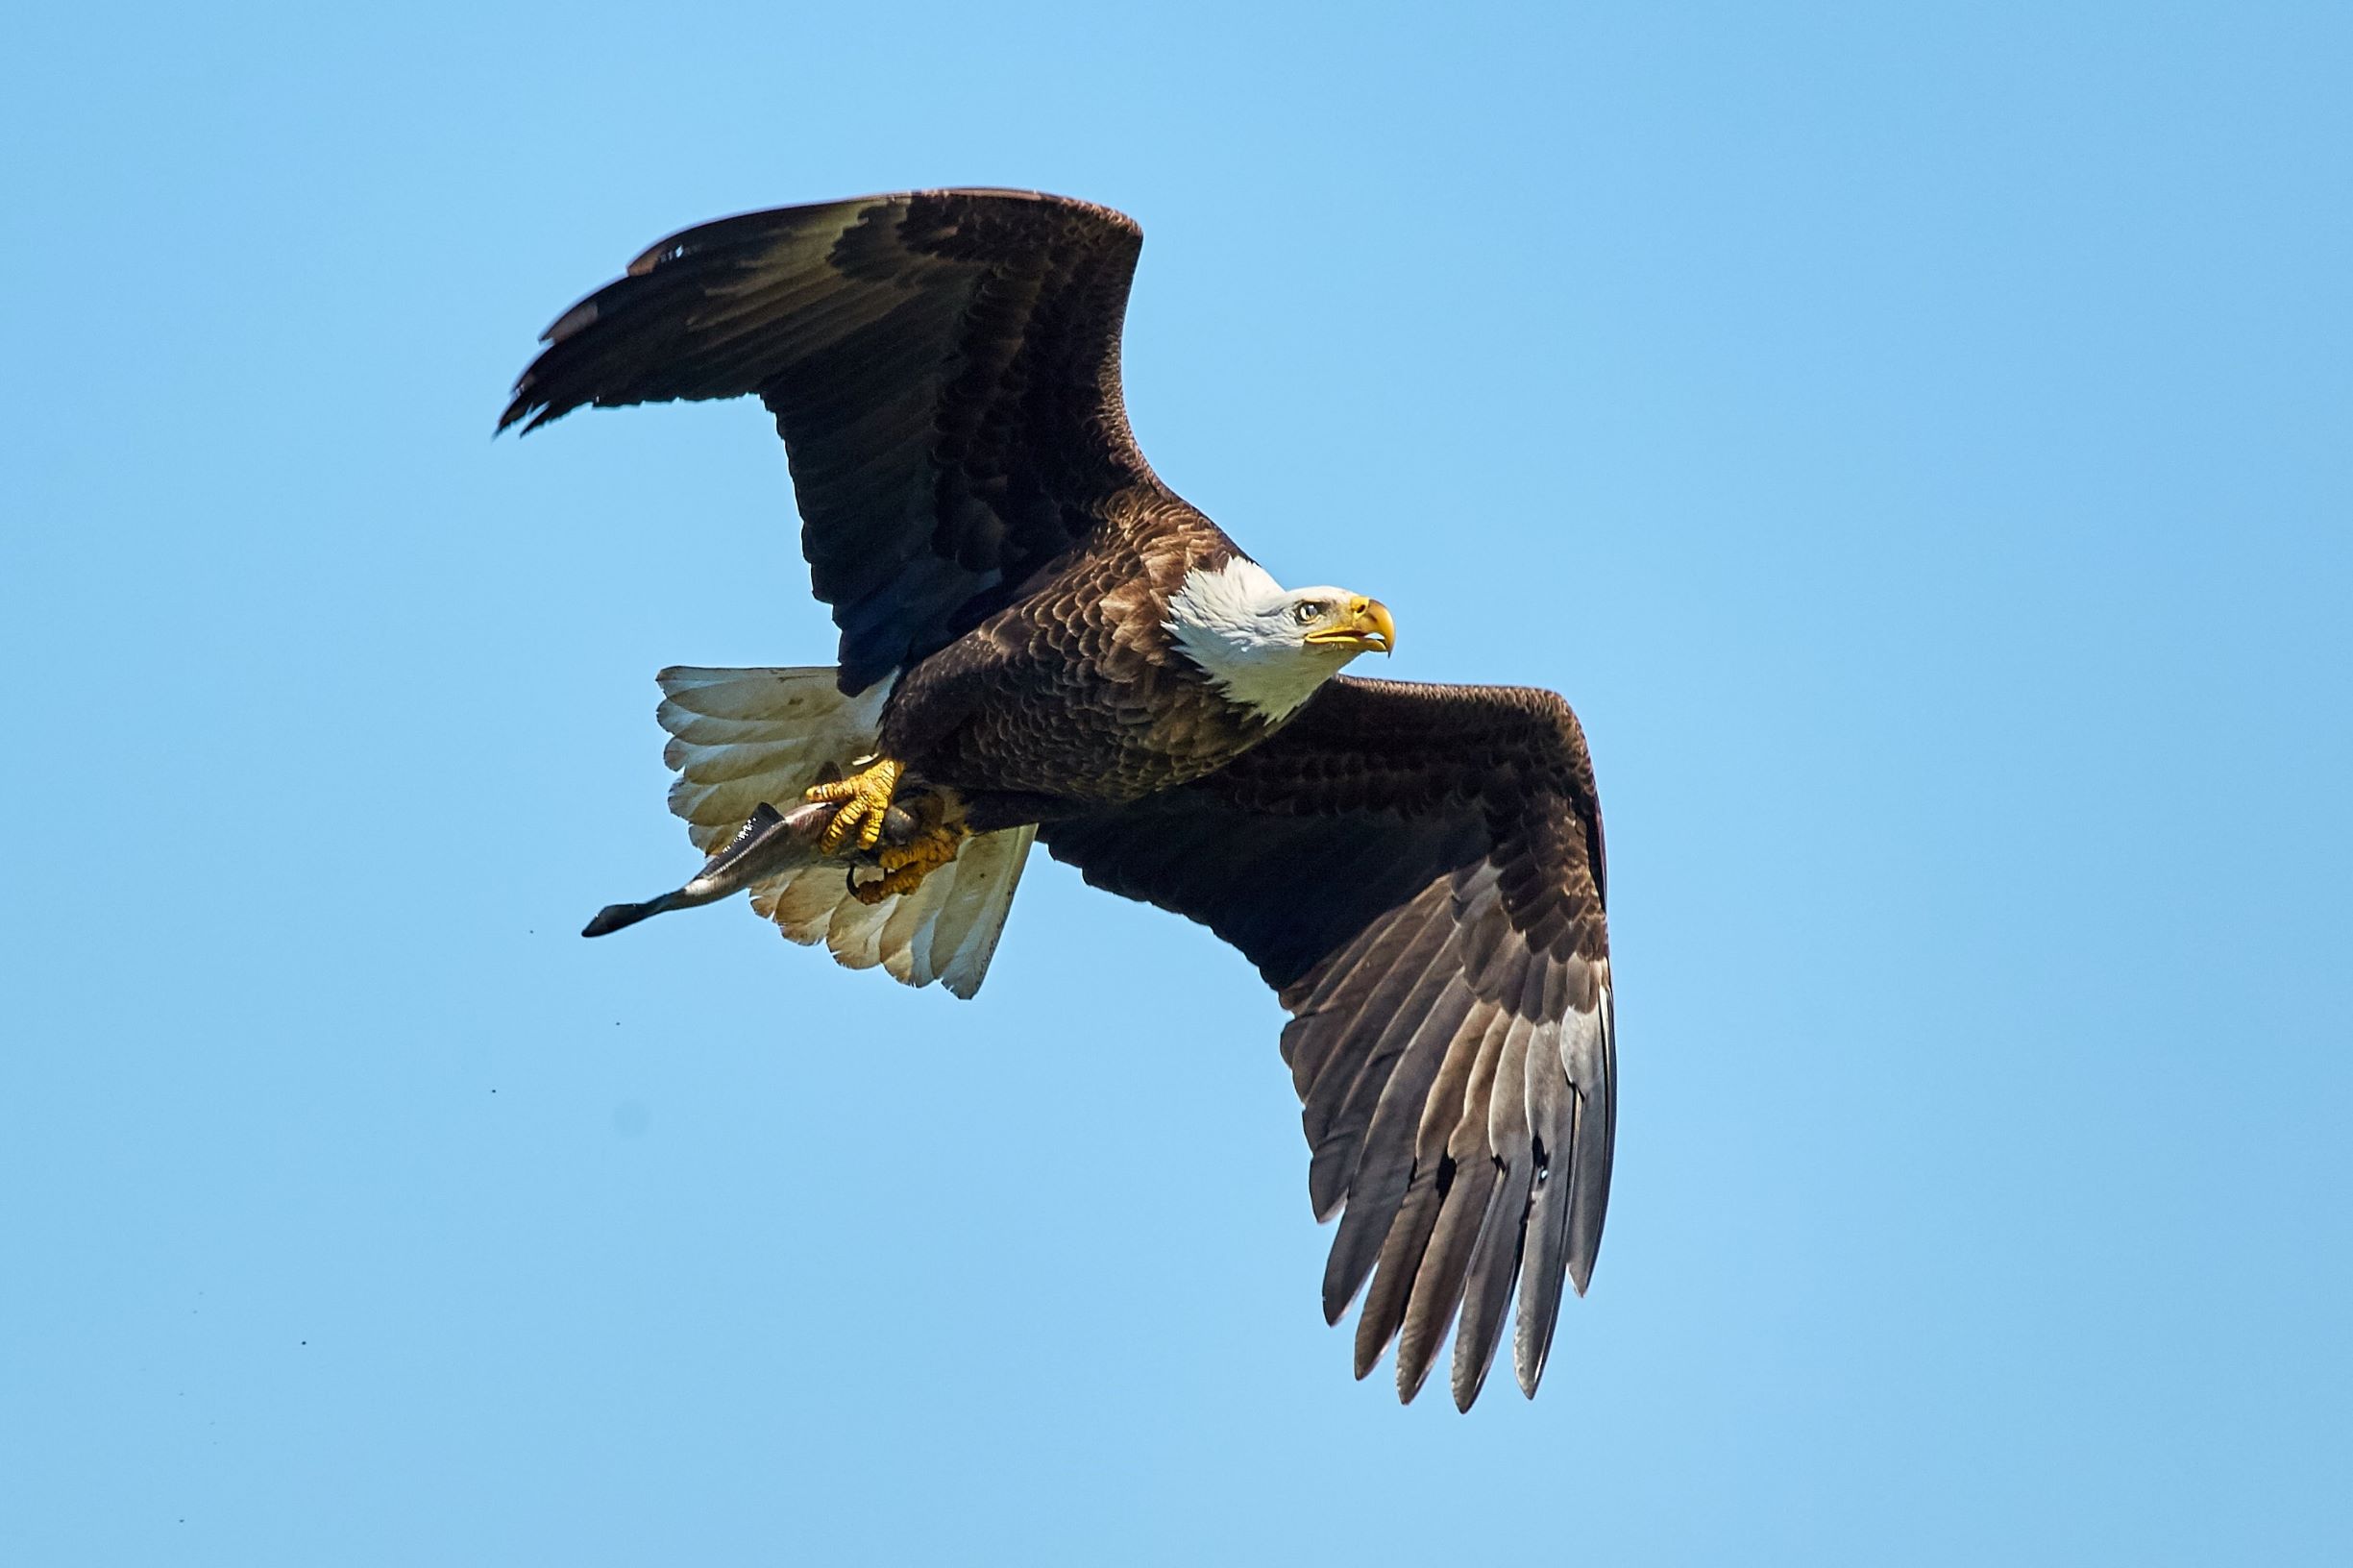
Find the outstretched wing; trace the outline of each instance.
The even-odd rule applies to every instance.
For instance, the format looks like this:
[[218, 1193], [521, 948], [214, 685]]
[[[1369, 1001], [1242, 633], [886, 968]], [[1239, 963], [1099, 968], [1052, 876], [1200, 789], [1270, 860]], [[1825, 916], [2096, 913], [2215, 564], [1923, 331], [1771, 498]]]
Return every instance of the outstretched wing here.
[[1584, 737], [1565, 701], [1532, 689], [1420, 685], [1342, 678], [1326, 687], [1288, 727], [1215, 774], [1157, 797], [1042, 827], [1042, 842], [1094, 885], [1202, 920], [1256, 963], [1293, 1017], [1282, 1035], [1312, 1153], [1309, 1188], [1319, 1220], [1341, 1214], [1323, 1283], [1326, 1317], [1336, 1323], [1371, 1277], [1356, 1335], [1356, 1374], [1362, 1378], [1394, 1337], [1401, 1398], [1416, 1393], [1458, 1310], [1451, 1391], [1466, 1410], [1485, 1379], [1517, 1282], [1514, 1360], [1521, 1389], [1532, 1395], [1550, 1348], [1565, 1278], [1583, 1292], [1601, 1238], [1612, 1161], [1615, 1068], [1601, 820]]
[[956, 637], [1009, 600], [1024, 577], [1091, 530], [1122, 490], [1159, 486], [1128, 429], [1119, 384], [1119, 335], [1141, 231], [1117, 211], [1064, 198], [1012, 191], [942, 189], [745, 214], [684, 231], [657, 244], [550, 327], [499, 426], [534, 428], [579, 406], [759, 394], [787, 444], [815, 590], [841, 628], [842, 689], [852, 693]]

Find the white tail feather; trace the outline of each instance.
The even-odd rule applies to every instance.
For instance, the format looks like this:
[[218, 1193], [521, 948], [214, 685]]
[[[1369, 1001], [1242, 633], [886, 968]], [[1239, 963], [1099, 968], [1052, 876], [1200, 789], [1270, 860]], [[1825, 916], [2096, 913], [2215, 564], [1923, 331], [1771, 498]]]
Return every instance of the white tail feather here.
[[[874, 749], [878, 719], [891, 683], [887, 680], [848, 698], [837, 691], [833, 668], [713, 669], [679, 667], [662, 671], [659, 721], [671, 736], [664, 760], [680, 773], [669, 794], [672, 811], [686, 821], [695, 845], [707, 853], [728, 844], [760, 803], [789, 809], [829, 768], [841, 772]], [[938, 981], [958, 997], [971, 997], [985, 978], [1036, 830], [1027, 826], [968, 839], [955, 861], [929, 874], [915, 892], [867, 907], [850, 895], [840, 865], [822, 865], [753, 885], [752, 907], [798, 943], [823, 943], [847, 968], [881, 968], [904, 983], [919, 987]]]

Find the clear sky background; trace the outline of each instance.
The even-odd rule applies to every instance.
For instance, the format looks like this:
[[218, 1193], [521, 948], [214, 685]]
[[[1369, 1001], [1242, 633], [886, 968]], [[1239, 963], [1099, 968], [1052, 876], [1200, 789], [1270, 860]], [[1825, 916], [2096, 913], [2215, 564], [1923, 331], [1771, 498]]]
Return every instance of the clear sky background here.
[[[4, 1052], [0, 1052], [0, 1557], [29, 1563], [907, 1562], [2322, 1563], [2353, 1556], [2353, 995], [2346, 785], [2353, 759], [2353, 17], [2341, 5], [1397, 7], [81, 6], [18, 14], [0, 71], [0, 440]], [[696, 861], [663, 804], [655, 669], [829, 659], [768, 420], [753, 404], [584, 414], [521, 443], [489, 430], [542, 326], [671, 229], [743, 208], [951, 182], [1042, 186], [1122, 207], [1147, 230], [1126, 352], [1133, 419], [1159, 471], [1287, 580], [1347, 582], [1395, 606], [1403, 677], [1527, 680], [1565, 691], [1590, 730], [1609, 828], [1624, 1102], [1609, 1237], [1532, 1406], [1498, 1378], [1472, 1415], [1356, 1382], [1316, 1304], [1322, 1251], [1272, 997], [1207, 934], [1035, 865], [977, 1003], [836, 969], [731, 905], [582, 943], [587, 914], [676, 884]]]

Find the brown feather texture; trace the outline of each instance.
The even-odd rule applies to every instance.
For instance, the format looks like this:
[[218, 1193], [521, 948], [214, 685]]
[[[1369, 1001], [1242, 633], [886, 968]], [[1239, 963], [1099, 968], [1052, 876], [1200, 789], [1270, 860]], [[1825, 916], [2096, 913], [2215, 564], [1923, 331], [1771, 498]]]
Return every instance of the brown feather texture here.
[[499, 426], [535, 428], [580, 406], [758, 395], [786, 443], [816, 595], [831, 606], [842, 634], [842, 686], [852, 692], [943, 646], [1013, 599], [1023, 578], [1092, 529], [1115, 495], [1160, 488], [1129, 431], [1119, 386], [1119, 332], [1142, 234], [1129, 218], [1091, 204], [1024, 192], [944, 189], [744, 214], [685, 230], [650, 247], [616, 281], [571, 306], [542, 336], [547, 348], [522, 376]]
[[1581, 728], [1563, 700], [1530, 689], [1416, 685], [1341, 677], [1313, 698], [1296, 721], [1219, 771], [1150, 799], [1042, 826], [1041, 841], [1097, 886], [1199, 919], [1255, 962], [1293, 1017], [1282, 1035], [1311, 1154], [1309, 1194], [1319, 1218], [1340, 1215], [1323, 1285], [1326, 1317], [1336, 1323], [1370, 1278], [1356, 1342], [1360, 1377], [1395, 1339], [1400, 1394], [1417, 1391], [1459, 1310], [1452, 1376], [1455, 1402], [1466, 1409], [1482, 1387], [1518, 1282], [1514, 1363], [1520, 1387], [1532, 1395], [1549, 1354], [1564, 1279], [1581, 1293], [1590, 1279], [1606, 1208], [1615, 1120], [1615, 1062], [1600, 811]]

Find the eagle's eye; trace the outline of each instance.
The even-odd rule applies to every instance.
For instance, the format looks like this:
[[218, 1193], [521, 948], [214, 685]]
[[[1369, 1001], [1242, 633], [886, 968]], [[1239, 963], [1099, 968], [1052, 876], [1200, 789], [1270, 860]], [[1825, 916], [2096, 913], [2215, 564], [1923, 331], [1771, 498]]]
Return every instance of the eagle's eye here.
[[1328, 606], [1314, 601], [1306, 601], [1297, 605], [1294, 610], [1294, 619], [1300, 625], [1305, 625], [1312, 624], [1324, 616]]

